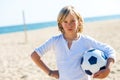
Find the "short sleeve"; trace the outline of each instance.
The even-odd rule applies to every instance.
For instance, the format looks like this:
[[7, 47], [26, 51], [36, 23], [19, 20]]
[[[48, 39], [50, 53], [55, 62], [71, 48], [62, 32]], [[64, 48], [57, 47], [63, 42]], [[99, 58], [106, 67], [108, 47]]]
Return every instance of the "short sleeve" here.
[[36, 51], [38, 55], [41, 56], [42, 56], [50, 50], [54, 48], [54, 38], [53, 37], [51, 38], [39, 46], [40, 47], [35, 48], [35, 53]]

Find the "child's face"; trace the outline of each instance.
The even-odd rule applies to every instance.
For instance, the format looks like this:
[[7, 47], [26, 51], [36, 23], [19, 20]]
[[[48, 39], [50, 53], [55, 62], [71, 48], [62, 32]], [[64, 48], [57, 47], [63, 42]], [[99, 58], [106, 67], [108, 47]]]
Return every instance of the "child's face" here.
[[64, 31], [66, 33], [76, 33], [77, 32], [78, 20], [75, 14], [73, 13], [69, 13], [63, 22], [61, 23]]

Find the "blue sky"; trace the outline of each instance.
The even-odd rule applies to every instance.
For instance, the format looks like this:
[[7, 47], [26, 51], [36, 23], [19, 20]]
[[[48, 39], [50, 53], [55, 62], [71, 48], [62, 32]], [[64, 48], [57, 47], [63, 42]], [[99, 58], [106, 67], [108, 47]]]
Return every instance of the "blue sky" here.
[[24, 10], [26, 23], [33, 23], [40, 22], [51, 21], [55, 21], [58, 14], [58, 13], [63, 6], [67, 5], [71, 5], [75, 6], [75, 8], [79, 10], [79, 11], [83, 17], [89, 17], [98, 16], [109, 15], [120, 14], [120, 0], [0, 0], [0, 26], [14, 25], [19, 24], [23, 24], [22, 10], [23, 12]]

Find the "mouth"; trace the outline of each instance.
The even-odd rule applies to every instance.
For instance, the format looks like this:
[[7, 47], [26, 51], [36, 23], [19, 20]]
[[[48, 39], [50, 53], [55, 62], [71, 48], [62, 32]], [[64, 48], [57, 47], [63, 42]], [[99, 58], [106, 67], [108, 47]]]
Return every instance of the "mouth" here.
[[73, 29], [68, 29], [68, 31], [73, 31]]

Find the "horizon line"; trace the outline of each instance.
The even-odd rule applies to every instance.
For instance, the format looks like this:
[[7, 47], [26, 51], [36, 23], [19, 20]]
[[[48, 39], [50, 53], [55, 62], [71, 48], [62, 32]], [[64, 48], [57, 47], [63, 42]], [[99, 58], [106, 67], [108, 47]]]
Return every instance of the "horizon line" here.
[[[44, 28], [57, 26], [57, 22], [55, 21], [45, 21], [47, 22], [43, 22], [31, 23], [26, 24], [27, 28], [26, 26], [27, 30], [31, 30], [40, 29]], [[19, 24], [17, 25], [13, 25], [0, 27], [0, 34], [2, 34], [14, 32], [24, 31], [24, 24]], [[120, 14], [116, 14], [118, 15], [111, 15], [103, 16], [89, 17], [83, 18], [86, 23], [89, 22], [101, 21], [106, 20], [116, 19], [120, 19]]]

